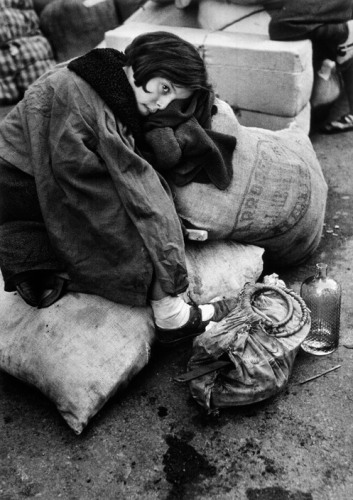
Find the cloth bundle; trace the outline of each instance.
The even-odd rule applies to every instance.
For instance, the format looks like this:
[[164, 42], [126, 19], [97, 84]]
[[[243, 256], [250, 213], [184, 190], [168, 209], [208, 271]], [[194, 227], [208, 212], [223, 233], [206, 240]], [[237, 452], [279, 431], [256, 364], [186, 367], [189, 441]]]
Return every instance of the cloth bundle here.
[[52, 45], [57, 62], [62, 62], [84, 54], [100, 44], [104, 38], [104, 33], [117, 27], [121, 21], [117, 12], [114, 0], [55, 0], [47, 4], [41, 13], [40, 18], [40, 25], [41, 29]]
[[32, 0], [0, 0], [0, 10], [2, 18], [0, 28], [0, 104], [10, 104], [19, 100], [23, 95], [28, 86], [47, 70], [55, 65], [54, 57], [49, 42], [42, 34], [39, 28], [39, 19], [33, 8]]
[[195, 339], [193, 346], [193, 353], [188, 365], [188, 372], [176, 379], [180, 381], [190, 381], [191, 394], [202, 406], [209, 410], [225, 407], [245, 405], [261, 401], [276, 394], [285, 387], [292, 371], [296, 355], [302, 342], [310, 330], [310, 314], [303, 300], [291, 290], [286, 288], [284, 283], [275, 274], [264, 278], [264, 283], [246, 284], [239, 295], [238, 304], [231, 313], [213, 327]]

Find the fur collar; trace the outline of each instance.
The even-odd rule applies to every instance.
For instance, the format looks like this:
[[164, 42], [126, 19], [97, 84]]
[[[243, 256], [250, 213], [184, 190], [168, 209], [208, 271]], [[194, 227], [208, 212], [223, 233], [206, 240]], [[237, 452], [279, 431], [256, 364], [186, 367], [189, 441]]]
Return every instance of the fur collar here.
[[129, 127], [133, 135], [137, 141], [142, 139], [142, 120], [139, 114], [134, 93], [123, 69], [125, 62], [125, 55], [117, 50], [108, 48], [94, 49], [86, 54], [71, 61], [68, 65], [68, 69], [74, 72], [88, 83], [99, 95], [109, 107], [117, 118], [125, 125]]

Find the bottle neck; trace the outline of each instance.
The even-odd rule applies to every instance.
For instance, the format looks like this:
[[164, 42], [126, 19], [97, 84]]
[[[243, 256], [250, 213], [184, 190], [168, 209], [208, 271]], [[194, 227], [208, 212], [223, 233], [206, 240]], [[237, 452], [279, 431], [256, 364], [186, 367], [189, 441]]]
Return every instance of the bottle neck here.
[[318, 263], [317, 265], [316, 263], [316, 278], [323, 279], [325, 279], [327, 276], [327, 264], [322, 263]]

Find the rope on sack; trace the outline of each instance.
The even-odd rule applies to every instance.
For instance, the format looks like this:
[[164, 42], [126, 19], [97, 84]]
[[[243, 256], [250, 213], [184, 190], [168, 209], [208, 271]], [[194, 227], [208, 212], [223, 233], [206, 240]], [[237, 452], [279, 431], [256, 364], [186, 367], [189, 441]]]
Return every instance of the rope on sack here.
[[[263, 12], [267, 12], [265, 8], [261, 8], [256, 10], [242, 16], [240, 18], [225, 24], [219, 28], [210, 31], [206, 33], [203, 40], [201, 44], [196, 47], [197, 50], [201, 58], [206, 66], [206, 42], [209, 35], [214, 33], [221, 32], [231, 26], [236, 24], [245, 19], [251, 17], [256, 14]], [[240, 115], [240, 109], [236, 106], [231, 106], [235, 115]], [[219, 95], [216, 96], [219, 97]]]
[[251, 17], [256, 14], [267, 11], [265, 10], [267, 9], [261, 8], [244, 15], [237, 19], [228, 23], [227, 23], [219, 28], [210, 31], [205, 34], [203, 42], [198, 46], [197, 45], [197, 49], [203, 61], [205, 62], [205, 46], [208, 35], [214, 33], [220, 32], [233, 25], [236, 24], [245, 19]]
[[244, 15], [241, 17], [235, 20], [228, 23], [214, 31], [220, 31], [224, 30], [229, 27], [247, 18], [251, 17], [256, 14], [266, 11], [266, 9], [262, 8], [261, 8]]
[[[260, 318], [267, 333], [278, 338], [289, 337], [300, 331], [307, 322], [309, 317], [309, 310], [304, 301], [300, 296], [291, 289], [279, 287], [274, 285], [259, 284], [255, 284], [254, 288], [250, 288], [244, 292], [244, 297], [250, 304], [252, 309]], [[285, 301], [288, 308], [288, 311], [285, 317], [279, 322], [275, 322], [264, 313], [254, 306], [254, 302], [255, 296], [265, 291], [273, 291], [282, 297]], [[291, 297], [299, 304], [301, 311], [301, 317], [297, 326], [292, 329], [286, 329], [285, 327], [292, 318], [293, 317], [294, 307], [290, 297]]]
[[[267, 335], [279, 338], [288, 337], [293, 335], [302, 329], [309, 319], [309, 311], [303, 299], [291, 289], [274, 285], [270, 285], [258, 283], [251, 285], [247, 283], [239, 295], [239, 300], [238, 304], [219, 324], [219, 328], [225, 330], [217, 333], [227, 333], [231, 331], [239, 333], [247, 331], [251, 331], [252, 326], [256, 323], [260, 324]], [[284, 318], [277, 322], [273, 320], [253, 305], [256, 296], [266, 291], [273, 291], [283, 298], [286, 304], [288, 310]], [[179, 382], [187, 382], [205, 375], [212, 372], [232, 367], [234, 362], [228, 360], [224, 360], [218, 359], [196, 367], [194, 369], [179, 376], [174, 379]], [[294, 307], [292, 298], [299, 304], [301, 312], [301, 316], [297, 326], [291, 329], [285, 328], [288, 323], [293, 317], [294, 311]]]

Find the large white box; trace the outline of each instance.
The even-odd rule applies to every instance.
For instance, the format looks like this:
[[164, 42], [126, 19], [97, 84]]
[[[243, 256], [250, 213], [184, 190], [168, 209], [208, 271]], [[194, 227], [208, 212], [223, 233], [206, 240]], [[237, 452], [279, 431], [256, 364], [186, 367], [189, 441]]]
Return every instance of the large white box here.
[[237, 114], [238, 121], [245, 126], [262, 128], [275, 131], [276, 130], [280, 130], [288, 127], [294, 123], [300, 127], [305, 133], [309, 134], [310, 130], [311, 112], [311, 106], [309, 102], [295, 117], [286, 117], [256, 112], [257, 111], [240, 110], [240, 115]]

